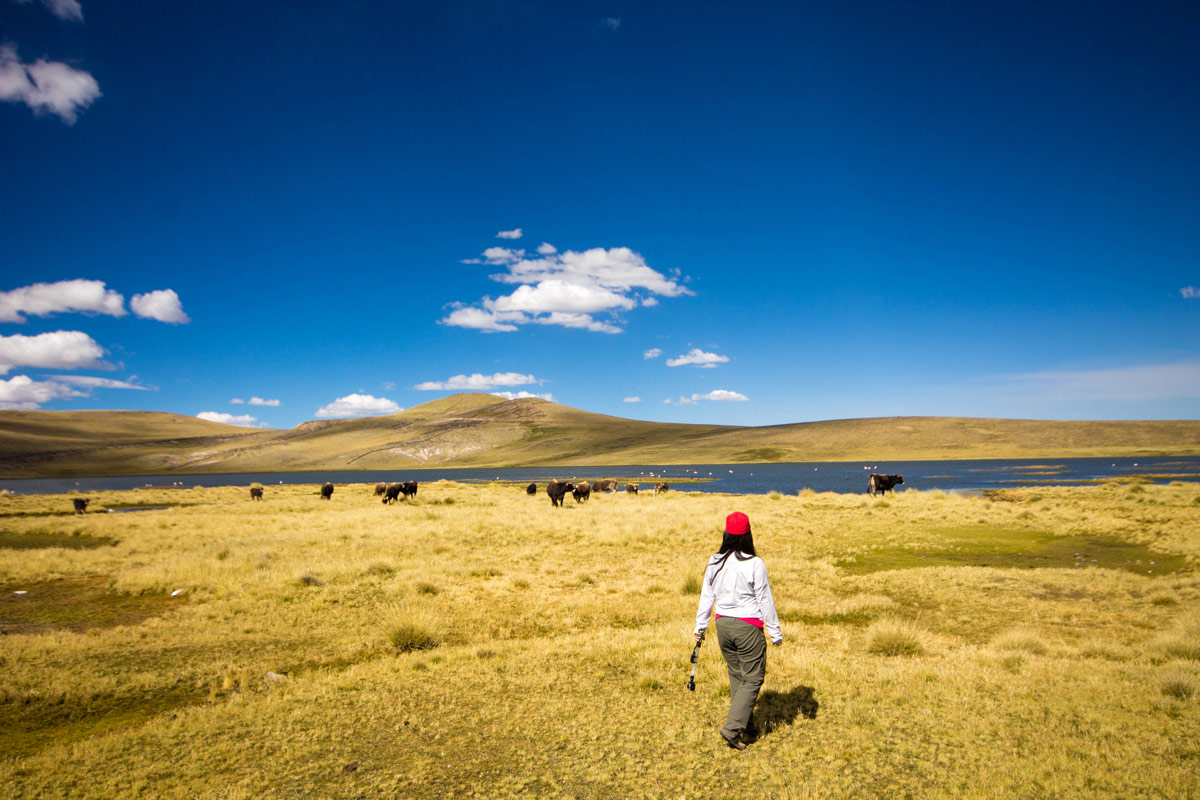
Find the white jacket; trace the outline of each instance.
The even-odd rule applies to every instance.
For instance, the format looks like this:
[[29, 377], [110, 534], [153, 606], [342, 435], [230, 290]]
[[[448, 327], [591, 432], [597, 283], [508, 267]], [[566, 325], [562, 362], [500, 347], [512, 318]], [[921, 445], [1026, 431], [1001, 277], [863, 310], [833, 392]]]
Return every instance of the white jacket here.
[[715, 555], [710, 559], [705, 574], [696, 619], [695, 633], [704, 631], [714, 610], [717, 615], [741, 618], [757, 618], [763, 620], [766, 633], [773, 643], [782, 642], [782, 634], [769, 583], [765, 564], [757, 556], [741, 561], [736, 553], [730, 553], [722, 567], [720, 563], [721, 555]]

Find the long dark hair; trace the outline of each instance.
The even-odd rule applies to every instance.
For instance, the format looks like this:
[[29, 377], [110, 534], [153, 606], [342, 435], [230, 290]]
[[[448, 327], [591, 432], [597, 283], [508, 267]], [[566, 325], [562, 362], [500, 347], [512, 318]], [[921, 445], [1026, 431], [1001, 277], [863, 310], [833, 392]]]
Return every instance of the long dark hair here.
[[735, 535], [725, 532], [718, 553], [714, 555], [712, 564], [720, 564], [710, 580], [710, 585], [714, 583], [716, 578], [731, 554], [735, 556], [739, 561], [745, 561], [756, 556], [753, 540], [750, 532], [743, 534]]

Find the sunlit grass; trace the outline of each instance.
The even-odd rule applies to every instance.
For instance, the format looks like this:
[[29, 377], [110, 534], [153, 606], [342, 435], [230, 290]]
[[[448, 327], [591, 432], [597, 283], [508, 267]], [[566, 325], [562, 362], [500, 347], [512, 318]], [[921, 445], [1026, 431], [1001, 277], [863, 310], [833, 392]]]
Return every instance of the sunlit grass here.
[[[909, 491], [880, 502], [834, 493], [733, 497], [676, 491], [653, 499], [603, 495], [564, 510], [529, 501], [520, 488], [429, 483], [415, 502], [383, 507], [368, 486], [339, 486], [330, 502], [319, 501], [314, 486], [268, 487], [265, 501], [252, 503], [244, 487], [94, 493], [93, 506], [170, 506], [169, 510], [73, 516], [67, 497], [6, 497], [0, 563], [0, 787], [3, 797], [659, 797], [724, 798], [754, 791], [773, 797], [956, 796], [1083, 797], [1195, 796], [1195, 746], [1200, 728], [1200, 486], [1110, 485], [1008, 491], [989, 498]], [[745, 753], [734, 754], [716, 736], [729, 702], [725, 666], [713, 637], [700, 650], [695, 692], [687, 692], [692, 622], [706, 559], [718, 544], [725, 515], [736, 508], [750, 515], [783, 623], [785, 644], [769, 650], [768, 677], [757, 713], [761, 736]], [[103, 547], [57, 546], [85, 536]]]

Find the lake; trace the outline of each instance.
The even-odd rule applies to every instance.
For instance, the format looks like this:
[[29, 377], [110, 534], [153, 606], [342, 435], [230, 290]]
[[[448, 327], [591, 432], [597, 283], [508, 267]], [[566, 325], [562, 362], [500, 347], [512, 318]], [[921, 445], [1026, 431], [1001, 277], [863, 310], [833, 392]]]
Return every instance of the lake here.
[[548, 479], [617, 477], [639, 482], [643, 489], [650, 489], [656, 480], [665, 480], [678, 490], [760, 495], [774, 490], [789, 495], [807, 487], [819, 492], [865, 493], [870, 472], [904, 475], [905, 484], [899, 490], [975, 491], [1031, 485], [1079, 485], [1116, 477], [1142, 476], [1155, 483], [1167, 483], [1173, 480], [1200, 481], [1200, 457], [1157, 458], [1008, 459], [1000, 460], [782, 463], [746, 464], [687, 464], [662, 466], [624, 465], [602, 467], [405, 469], [368, 471], [274, 472], [229, 474], [12, 479], [0, 479], [0, 488], [22, 494], [102, 491], [142, 487], [245, 486], [255, 481], [265, 485], [290, 484], [318, 484], [328, 480], [336, 484], [391, 482], [396, 480], [481, 482], [500, 481], [522, 484], [536, 481], [541, 489]]

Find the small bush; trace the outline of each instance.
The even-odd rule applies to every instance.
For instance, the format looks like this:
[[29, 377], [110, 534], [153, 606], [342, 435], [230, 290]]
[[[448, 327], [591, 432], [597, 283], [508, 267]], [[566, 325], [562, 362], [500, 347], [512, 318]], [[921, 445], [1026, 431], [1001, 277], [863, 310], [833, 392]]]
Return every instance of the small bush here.
[[432, 649], [442, 644], [436, 634], [431, 630], [416, 622], [398, 622], [391, 625], [388, 631], [388, 642], [400, 652], [407, 652]]
[[645, 691], [655, 691], [663, 688], [662, 682], [655, 678], [651, 677], [644, 677], [639, 680], [638, 687]]
[[1191, 676], [1182, 672], [1173, 672], [1163, 676], [1160, 682], [1160, 690], [1163, 695], [1180, 700], [1189, 700], [1197, 696], [1197, 681]]
[[582, 574], [578, 576], [578, 582], [583, 585], [595, 585], [595, 579], [591, 576], [587, 574]]
[[1178, 605], [1178, 599], [1173, 595], [1165, 593], [1158, 593], [1150, 597], [1150, 604], [1157, 606], [1173, 606]]
[[776, 501], [781, 500], [783, 496], [780, 492], [776, 491], [770, 491], [767, 496], [769, 500]]
[[523, 590], [530, 588], [530, 583], [523, 579], [513, 579], [512, 584], [513, 588]]
[[426, 582], [421, 582], [416, 585], [416, 591], [421, 594], [434, 595], [439, 594], [440, 590], [437, 586]]
[[1017, 630], [1002, 634], [992, 641], [992, 647], [998, 650], [1007, 651], [1022, 652], [1034, 655], [1044, 655], [1049, 649], [1044, 640], [1034, 632]]
[[300, 576], [298, 580], [301, 585], [308, 586], [324, 586], [324, 581], [317, 576], [311, 573], [305, 573], [304, 575]]
[[925, 640], [926, 636], [925, 632], [906, 622], [894, 619], [876, 621], [866, 631], [868, 653], [886, 656], [903, 656], [920, 655], [926, 652]]
[[396, 574], [396, 570], [392, 565], [385, 562], [375, 562], [367, 568], [366, 573], [373, 576], [389, 578]]
[[701, 592], [701, 578], [695, 575], [691, 575], [686, 578], [681, 588], [681, 593], [685, 595], [699, 595]]

